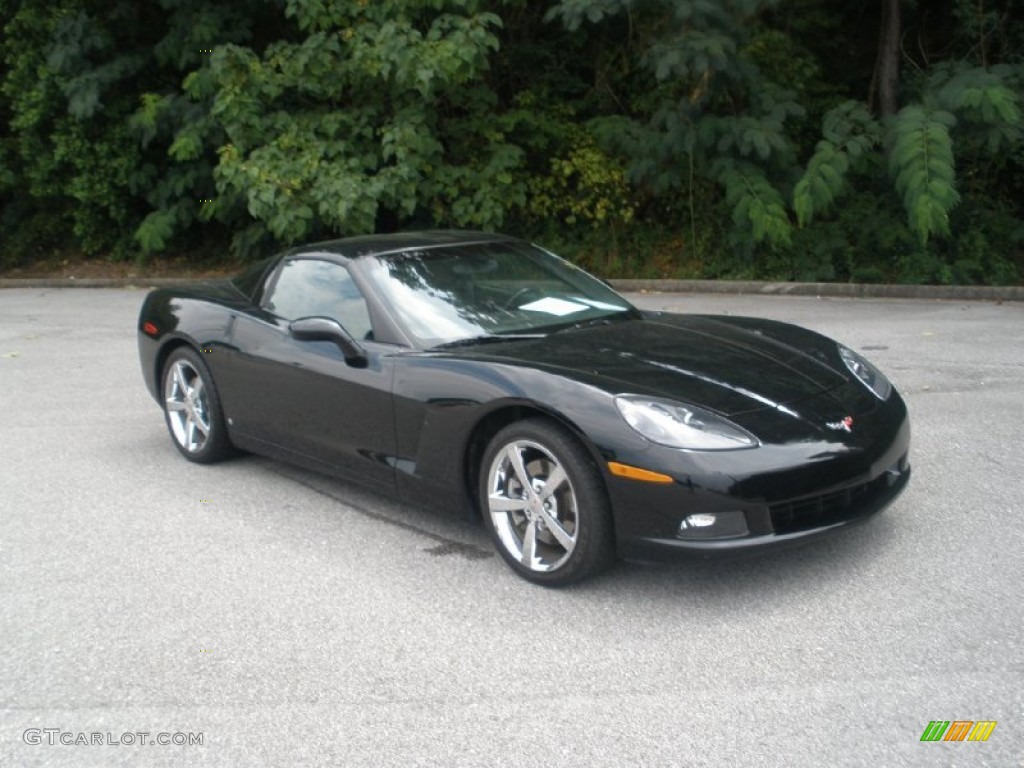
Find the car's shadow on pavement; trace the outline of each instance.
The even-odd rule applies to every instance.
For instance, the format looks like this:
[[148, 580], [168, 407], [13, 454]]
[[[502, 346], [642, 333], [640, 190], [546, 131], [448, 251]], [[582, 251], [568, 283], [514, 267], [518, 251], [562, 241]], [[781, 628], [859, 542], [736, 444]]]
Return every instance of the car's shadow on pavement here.
[[[275, 482], [294, 483], [339, 504], [339, 514], [358, 514], [382, 525], [401, 529], [425, 540], [417, 549], [423, 556], [439, 560], [436, 567], [443, 568], [447, 557], [480, 561], [481, 579], [493, 579], [496, 572], [529, 592], [561, 592], [580, 600], [595, 594], [650, 603], [665, 600], [675, 603], [745, 603], [751, 599], [771, 601], [775, 597], [806, 589], [816, 592], [844, 586], [867, 570], [897, 542], [900, 534], [899, 502], [894, 508], [830, 537], [775, 552], [723, 559], [694, 559], [671, 563], [646, 564], [620, 561], [602, 575], [555, 591], [522, 582], [500, 561], [482, 524], [464, 511], [409, 504], [391, 495], [267, 458], [243, 455], [229, 463], [239, 470], [275, 475]], [[301, 513], [297, 520], [293, 509], [288, 525], [301, 525]]]

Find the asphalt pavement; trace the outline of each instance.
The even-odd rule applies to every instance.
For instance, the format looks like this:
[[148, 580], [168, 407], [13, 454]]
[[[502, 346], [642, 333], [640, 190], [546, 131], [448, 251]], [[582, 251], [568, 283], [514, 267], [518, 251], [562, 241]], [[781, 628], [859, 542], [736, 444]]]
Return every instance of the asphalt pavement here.
[[[252, 455], [212, 467], [192, 465], [177, 454], [139, 373], [134, 328], [143, 290], [25, 288], [0, 290], [0, 766], [764, 766], [1024, 766], [1024, 515], [1024, 303], [680, 294], [632, 295], [641, 307], [767, 317], [809, 325], [863, 352], [888, 373], [909, 403], [913, 420], [912, 482], [900, 500], [870, 523], [808, 547], [751, 560], [652, 567], [627, 563], [570, 590], [549, 590], [520, 581], [493, 553], [482, 528], [454, 514], [428, 512], [358, 488]], [[987, 742], [921, 742], [932, 720], [997, 721]]]

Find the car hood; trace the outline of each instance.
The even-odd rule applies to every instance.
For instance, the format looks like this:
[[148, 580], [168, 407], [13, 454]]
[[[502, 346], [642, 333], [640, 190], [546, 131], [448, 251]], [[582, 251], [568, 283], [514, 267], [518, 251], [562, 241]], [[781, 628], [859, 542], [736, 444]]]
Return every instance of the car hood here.
[[829, 363], [825, 348], [835, 345], [810, 331], [768, 321], [668, 314], [607, 325], [561, 331], [537, 340], [518, 340], [460, 349], [457, 356], [539, 367], [602, 387], [612, 393], [633, 393], [670, 398], [708, 407], [727, 416], [798, 402], [845, 385], [847, 378]]

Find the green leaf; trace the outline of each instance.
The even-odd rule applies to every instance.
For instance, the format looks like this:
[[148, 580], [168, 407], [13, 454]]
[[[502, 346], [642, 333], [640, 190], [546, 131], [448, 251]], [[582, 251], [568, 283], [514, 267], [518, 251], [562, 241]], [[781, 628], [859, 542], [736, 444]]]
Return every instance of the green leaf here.
[[747, 233], [754, 243], [763, 243], [775, 246], [788, 245], [792, 239], [792, 228], [782, 196], [758, 167], [745, 163], [719, 162], [714, 170], [719, 180], [726, 187], [726, 200], [732, 208], [732, 219], [739, 231]]
[[799, 225], [804, 228], [811, 223], [815, 215], [830, 208], [844, 191], [848, 170], [868, 151], [879, 142], [880, 126], [870, 115], [864, 105], [858, 102], [845, 102], [827, 113], [823, 121], [823, 139], [819, 141], [803, 175], [794, 188], [793, 203]]
[[193, 160], [197, 158], [202, 154], [203, 146], [202, 142], [198, 136], [192, 130], [186, 129], [178, 134], [168, 150], [168, 155], [176, 160], [181, 161]]
[[145, 217], [136, 231], [134, 237], [141, 247], [144, 253], [150, 253], [164, 250], [174, 231], [176, 220], [175, 212], [171, 210], [159, 210], [152, 212]]
[[960, 199], [955, 186], [955, 168], [950, 128], [957, 122], [952, 114], [943, 110], [930, 109], [917, 105], [911, 105], [901, 110], [892, 121], [889, 160], [889, 170], [908, 215], [908, 223], [923, 245], [934, 235], [946, 235], [950, 234], [949, 215]]

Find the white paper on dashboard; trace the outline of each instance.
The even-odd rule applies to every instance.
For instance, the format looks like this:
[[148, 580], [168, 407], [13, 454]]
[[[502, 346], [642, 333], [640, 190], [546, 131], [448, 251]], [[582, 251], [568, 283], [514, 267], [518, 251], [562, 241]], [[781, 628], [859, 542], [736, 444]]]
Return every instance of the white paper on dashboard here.
[[587, 309], [586, 305], [573, 302], [553, 297], [547, 297], [522, 305], [518, 308], [520, 309], [545, 313], [557, 316], [564, 316]]

